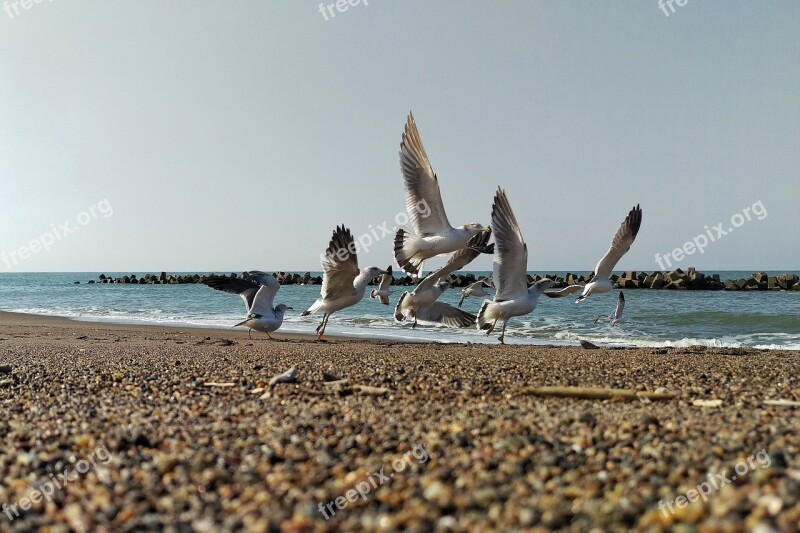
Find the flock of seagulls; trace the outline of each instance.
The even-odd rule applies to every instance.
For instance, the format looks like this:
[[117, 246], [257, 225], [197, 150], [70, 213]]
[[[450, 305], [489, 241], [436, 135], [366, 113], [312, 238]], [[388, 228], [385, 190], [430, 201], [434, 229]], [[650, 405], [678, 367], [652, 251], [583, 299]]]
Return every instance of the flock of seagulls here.
[[[411, 230], [402, 228], [397, 231], [394, 242], [394, 260], [402, 271], [421, 280], [412, 291], [404, 291], [395, 306], [394, 317], [397, 322], [411, 322], [413, 329], [419, 323], [459, 328], [475, 327], [489, 335], [503, 322], [498, 339], [502, 344], [509, 319], [533, 313], [542, 294], [556, 299], [580, 292], [576, 304], [593, 294], [609, 293], [614, 286], [610, 278], [616, 265], [633, 243], [641, 226], [642, 210], [638, 205], [631, 210], [614, 235], [609, 249], [596, 265], [593, 276], [586, 284], [572, 285], [560, 290], [550, 290], [554, 282], [546, 278], [529, 285], [527, 276], [528, 256], [527, 246], [505, 191], [499, 186], [494, 198], [489, 228], [475, 222], [452, 228], [445, 211], [437, 176], [433, 171], [421, 140], [413, 114], [409, 114], [402, 137], [400, 152], [400, 164], [405, 186], [405, 199]], [[323, 280], [319, 297], [301, 316], [322, 312], [322, 319], [316, 329], [317, 339], [322, 339], [331, 314], [361, 302], [369, 282], [380, 276], [378, 288], [371, 291], [370, 298], [389, 306], [392, 266], [383, 269], [375, 266], [359, 268], [356, 245], [350, 230], [342, 224], [335, 229], [322, 261]], [[280, 285], [274, 277], [261, 271], [251, 271], [241, 278], [213, 276], [203, 282], [212, 289], [241, 295], [246, 307], [247, 319], [235, 325], [270, 334], [281, 327], [286, 311], [293, 309], [283, 304], [272, 305]], [[437, 300], [451, 286], [446, 280], [454, 272], [464, 268], [481, 254], [493, 254], [493, 271], [491, 277], [471, 284], [463, 290], [457, 307]], [[485, 297], [489, 288], [495, 288], [495, 298], [483, 302], [477, 315], [461, 310], [464, 300], [469, 297]], [[429, 258], [450, 254], [445, 266], [422, 277], [424, 262]], [[594, 321], [609, 320], [615, 326], [621, 321], [625, 300], [621, 291], [612, 316], [600, 316]]]

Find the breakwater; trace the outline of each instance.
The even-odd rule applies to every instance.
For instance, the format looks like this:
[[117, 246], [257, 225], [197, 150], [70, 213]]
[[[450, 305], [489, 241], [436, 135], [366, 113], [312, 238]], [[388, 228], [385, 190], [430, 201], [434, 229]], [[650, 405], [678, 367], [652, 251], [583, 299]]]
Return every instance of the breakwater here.
[[[718, 274], [707, 275], [690, 268], [686, 271], [679, 269], [667, 272], [645, 272], [629, 271], [619, 275], [612, 275], [611, 279], [619, 289], [684, 290], [770, 291], [800, 291], [800, 280], [797, 274], [768, 275], [764, 272], [756, 272], [747, 277], [722, 280]], [[88, 280], [87, 284], [192, 284], [201, 283], [208, 277], [215, 274], [188, 274], [176, 275], [162, 272], [158, 274], [146, 274], [138, 277], [134, 274], [116, 277], [101, 274], [97, 280]], [[322, 275], [312, 276], [310, 272], [301, 273], [281, 272], [272, 273], [281, 285], [321, 285]], [[555, 289], [587, 283], [593, 274], [584, 275], [568, 273], [563, 276], [551, 275], [528, 275], [531, 284], [545, 277], [555, 280]], [[447, 280], [453, 287], [463, 287], [486, 277], [468, 273], [450, 275]], [[396, 275], [392, 284], [396, 286], [414, 286], [418, 280], [405, 275]], [[245, 276], [246, 272], [223, 274], [232, 278]], [[377, 277], [371, 284], [378, 283]]]

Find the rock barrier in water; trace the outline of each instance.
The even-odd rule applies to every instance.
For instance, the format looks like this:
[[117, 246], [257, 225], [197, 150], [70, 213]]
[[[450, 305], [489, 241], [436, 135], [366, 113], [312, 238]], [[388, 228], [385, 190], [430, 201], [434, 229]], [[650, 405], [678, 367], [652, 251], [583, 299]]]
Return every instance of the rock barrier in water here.
[[[694, 268], [690, 268], [685, 273], [681, 268], [668, 272], [645, 272], [629, 271], [619, 275], [612, 275], [611, 279], [619, 289], [694, 290], [763, 291], [800, 291], [800, 281], [797, 274], [768, 275], [764, 272], [754, 273], [746, 278], [721, 280], [718, 274], [707, 275], [699, 272]], [[198, 274], [170, 275], [165, 272], [158, 274], [146, 274], [140, 278], [133, 274], [115, 278], [101, 274], [97, 280], [89, 280], [88, 284], [169, 284], [196, 284], [215, 274]], [[281, 285], [321, 285], [323, 276], [312, 276], [310, 272], [301, 273], [273, 272], [273, 275]], [[542, 275], [527, 276], [530, 284], [546, 277], [555, 281], [553, 288], [557, 289], [588, 282], [592, 275], [583, 275], [568, 273], [564, 276]], [[467, 273], [451, 275], [446, 279], [453, 287], [464, 287], [485, 277]], [[417, 281], [408, 276], [395, 277], [392, 284], [396, 286], [414, 286]], [[233, 279], [246, 276], [246, 272], [223, 274]], [[369, 284], [378, 284], [378, 277]]]

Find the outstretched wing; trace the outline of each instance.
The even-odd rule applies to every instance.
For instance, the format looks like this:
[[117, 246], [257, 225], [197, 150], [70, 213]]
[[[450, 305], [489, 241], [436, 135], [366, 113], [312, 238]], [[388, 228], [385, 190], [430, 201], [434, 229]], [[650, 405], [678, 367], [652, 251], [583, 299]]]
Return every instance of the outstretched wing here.
[[402, 138], [400, 153], [400, 162], [405, 184], [405, 195], [407, 212], [417, 234], [423, 236], [430, 234], [442, 234], [449, 230], [451, 226], [445, 212], [437, 178], [432, 169], [420, 137], [413, 114], [409, 113]]
[[[266, 316], [274, 314], [274, 298], [277, 292], [280, 288], [280, 283], [271, 275], [259, 271], [253, 278], [259, 281], [261, 285], [256, 294], [250, 309], [250, 313]], [[253, 271], [249, 274], [253, 275]]]
[[391, 265], [386, 269], [386, 273], [382, 275], [379, 285], [378, 290], [381, 291], [387, 290], [391, 284], [393, 279], [392, 269]]
[[323, 271], [323, 281], [321, 289], [321, 295], [323, 299], [335, 299], [341, 295], [348, 294], [354, 291], [353, 283], [359, 272], [355, 243], [349, 229], [343, 226], [337, 226], [333, 234], [324, 258], [321, 263]]
[[642, 220], [642, 211], [638, 204], [629, 213], [626, 218], [620, 226], [614, 236], [610, 247], [603, 258], [598, 262], [595, 268], [595, 278], [602, 279], [609, 279], [615, 266], [623, 255], [627, 252], [637, 236]]
[[498, 188], [493, 205], [491, 227], [495, 237], [495, 248], [493, 270], [493, 279], [496, 290], [495, 301], [499, 302], [527, 296], [527, 247], [524, 241], [519, 227], [504, 190]]
[[584, 285], [580, 284], [568, 286], [559, 290], [549, 290], [544, 292], [543, 294], [551, 298], [558, 298], [571, 295], [576, 292], [583, 291]]
[[442, 267], [425, 277], [415, 288], [415, 292], [419, 294], [421, 292], [429, 289], [436, 283], [450, 275], [450, 274], [463, 268], [481, 254], [480, 250], [484, 248], [491, 236], [491, 229], [486, 228], [473, 236], [467, 243], [465, 247], [451, 254], [446, 264]]
[[622, 291], [620, 291], [613, 317], [614, 320], [619, 320], [622, 316], [625, 305], [625, 299], [624, 295]]
[[416, 316], [417, 320], [422, 322], [434, 324], [441, 324], [446, 326], [459, 328], [464, 327], [470, 327], [474, 326], [476, 320], [476, 316], [466, 312], [451, 305], [441, 302], [435, 302], [431, 305], [417, 309]]
[[213, 275], [205, 278], [202, 283], [213, 289], [229, 293], [240, 295], [244, 301], [246, 308], [246, 312], [250, 314], [256, 294], [259, 290], [259, 284], [252, 280], [244, 278], [237, 278], [233, 279], [226, 276]]

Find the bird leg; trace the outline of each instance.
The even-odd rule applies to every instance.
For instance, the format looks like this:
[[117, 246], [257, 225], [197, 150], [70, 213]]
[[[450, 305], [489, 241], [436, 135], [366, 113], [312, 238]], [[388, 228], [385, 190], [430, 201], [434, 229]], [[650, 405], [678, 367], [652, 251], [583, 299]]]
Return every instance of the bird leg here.
[[501, 344], [505, 344], [504, 339], [505, 330], [507, 325], [507, 321], [504, 321], [500, 336], [499, 335], [499, 340]]
[[326, 313], [323, 317], [322, 323], [320, 325], [317, 329], [318, 335], [317, 340], [322, 340], [329, 317], [330, 316]]
[[248, 336], [251, 341], [252, 339], [251, 334], [252, 330], [253, 329], [248, 328]]
[[496, 319], [487, 329], [486, 334], [487, 336], [491, 334], [495, 328], [499, 319]]
[[265, 332], [267, 336], [270, 340], [274, 340], [269, 334], [268, 332]]

